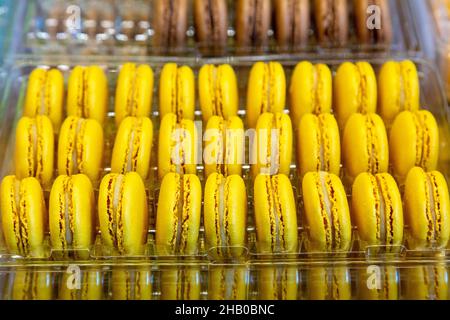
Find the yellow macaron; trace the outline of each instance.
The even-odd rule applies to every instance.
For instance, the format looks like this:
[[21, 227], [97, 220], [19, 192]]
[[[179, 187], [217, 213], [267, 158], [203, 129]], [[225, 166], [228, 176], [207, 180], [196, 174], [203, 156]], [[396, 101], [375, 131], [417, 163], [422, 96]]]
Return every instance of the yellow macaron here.
[[209, 268], [208, 281], [208, 300], [245, 300], [247, 297], [247, 293], [249, 285], [249, 274], [247, 266], [236, 265], [230, 266], [211, 265]]
[[55, 281], [53, 272], [46, 271], [41, 268], [17, 268], [17, 270], [10, 273], [10, 279], [11, 287], [10, 296], [11, 300], [51, 300], [55, 299], [56, 290], [55, 285]]
[[[62, 276], [59, 280], [58, 297], [59, 300], [103, 300], [103, 295], [104, 275], [101, 270], [93, 268], [83, 268], [76, 274], [64, 272]], [[79, 278], [75, 277], [79, 276]]]
[[380, 264], [382, 265], [372, 265], [359, 269], [357, 273], [357, 293], [358, 299], [365, 300], [398, 300], [400, 297], [400, 271], [397, 266]]
[[259, 299], [264, 300], [298, 300], [298, 292], [300, 284], [299, 281], [298, 268], [295, 266], [286, 266], [283, 265], [279, 266], [260, 266], [258, 281]]
[[199, 300], [201, 291], [201, 276], [199, 268], [196, 266], [190, 266], [184, 267], [178, 266], [180, 267], [172, 267], [161, 270], [160, 286], [161, 290], [161, 300]]
[[410, 266], [401, 270], [404, 280], [403, 292], [406, 299], [411, 300], [448, 300], [450, 297], [448, 280], [449, 276], [445, 263], [440, 262], [435, 263], [423, 263], [422, 265], [414, 266]]
[[350, 271], [349, 267], [336, 265], [338, 266], [327, 267], [321, 266], [313, 266], [307, 270], [306, 281], [306, 299], [311, 300], [350, 300], [352, 297], [352, 285]]
[[111, 278], [112, 296], [113, 300], [151, 300], [153, 293], [153, 275], [149, 267], [130, 266], [126, 267], [113, 267]]

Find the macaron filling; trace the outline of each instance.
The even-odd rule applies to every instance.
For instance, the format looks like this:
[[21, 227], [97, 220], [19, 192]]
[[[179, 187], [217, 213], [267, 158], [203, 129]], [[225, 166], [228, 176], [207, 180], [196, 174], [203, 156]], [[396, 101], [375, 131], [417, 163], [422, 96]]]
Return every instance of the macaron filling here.
[[379, 138], [376, 132], [376, 125], [374, 119], [372, 115], [366, 115], [366, 124], [367, 132], [366, 130], [367, 144], [367, 152], [368, 156], [367, 171], [373, 174], [379, 173], [379, 158], [378, 160], [379, 152]]
[[441, 226], [440, 201], [440, 195], [435, 178], [432, 173], [426, 173], [426, 182], [425, 189], [426, 197], [428, 200], [426, 204], [426, 215], [428, 223], [428, 228], [427, 237], [427, 241], [440, 240]]
[[12, 211], [13, 227], [15, 238], [15, 242], [20, 253], [22, 253], [27, 256], [30, 250], [29, 235], [29, 230], [27, 214], [27, 203], [25, 199], [25, 194], [26, 192], [19, 179], [14, 178], [14, 181], [11, 186], [10, 197], [10, 207]]
[[320, 172], [318, 176], [317, 182], [318, 186], [318, 194], [320, 199], [321, 211], [323, 219], [326, 236], [326, 244], [327, 248], [335, 248], [334, 240], [336, 231], [335, 228], [335, 223], [332, 211], [333, 202], [330, 195], [329, 190], [334, 193], [334, 190], [332, 189], [331, 182], [327, 177], [327, 173]]

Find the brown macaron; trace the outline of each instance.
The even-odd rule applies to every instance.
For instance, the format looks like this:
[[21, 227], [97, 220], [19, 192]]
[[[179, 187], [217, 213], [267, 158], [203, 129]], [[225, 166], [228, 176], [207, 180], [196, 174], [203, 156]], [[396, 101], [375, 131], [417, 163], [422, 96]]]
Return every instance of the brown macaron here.
[[317, 37], [320, 44], [325, 45], [335, 45], [344, 46], [347, 42], [349, 30], [348, 21], [348, 0], [314, 0], [314, 13], [317, 32]]
[[268, 33], [271, 23], [271, 0], [238, 0], [235, 5], [236, 23], [236, 39], [238, 47], [247, 49], [253, 46], [260, 47], [265, 47], [268, 43]]
[[154, 30], [153, 45], [156, 51], [158, 52], [167, 50], [168, 48], [173, 49], [181, 48], [185, 45], [186, 39], [188, 12], [188, 0], [154, 0], [153, 22]]
[[227, 39], [227, 24], [228, 20], [227, 9], [227, 4], [226, 0], [194, 0], [194, 15], [196, 36], [201, 48], [211, 48], [213, 52], [220, 51], [225, 47]]
[[[390, 43], [392, 39], [392, 25], [390, 9], [388, 0], [353, 0], [354, 8], [356, 30], [360, 44], [381, 43]], [[375, 19], [370, 18], [375, 15], [378, 11], [381, 15], [380, 25], [377, 26]]]
[[280, 0], [278, 1], [274, 1], [275, 21], [275, 34], [278, 45], [282, 48], [286, 49], [292, 46], [293, 48], [307, 44], [310, 25], [310, 5], [309, 0]]

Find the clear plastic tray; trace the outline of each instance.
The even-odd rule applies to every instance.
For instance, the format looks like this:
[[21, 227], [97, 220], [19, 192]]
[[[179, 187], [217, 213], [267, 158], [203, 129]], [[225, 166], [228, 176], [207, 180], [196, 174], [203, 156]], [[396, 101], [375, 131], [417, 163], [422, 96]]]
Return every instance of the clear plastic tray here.
[[[215, 53], [200, 49], [206, 45], [196, 42], [192, 10], [188, 10], [188, 27], [186, 32], [187, 38], [185, 47], [174, 50], [170, 48], [157, 48], [152, 45], [152, 40], [154, 33], [152, 22], [152, 10], [147, 10], [152, 4], [152, 0], [134, 0], [125, 2], [117, 0], [43, 0], [31, 1], [19, 0], [24, 3], [18, 15], [15, 34], [21, 36], [21, 41], [16, 51], [20, 55], [40, 54], [63, 55], [108, 55], [123, 56], [132, 55], [136, 56], [163, 55], [169, 54], [173, 56], [207, 56]], [[419, 52], [420, 48], [416, 31], [413, 25], [410, 9], [407, 1], [395, 0], [389, 0], [391, 14], [393, 38], [390, 44], [379, 43], [366, 45], [359, 44], [356, 35], [352, 1], [349, 1], [349, 41], [345, 46], [334, 44], [322, 46], [318, 44], [313, 18], [311, 13], [311, 28], [308, 43], [302, 47], [289, 50], [285, 53], [319, 54], [324, 57], [335, 57], [353, 55], [371, 56], [396, 52]], [[226, 49], [219, 55], [224, 56], [239, 54], [235, 42], [234, 1], [228, 1], [228, 39]], [[276, 54], [281, 52], [276, 42], [273, 28], [268, 31], [269, 41], [267, 46], [256, 50], [249, 48], [245, 53], [260, 54]], [[59, 20], [54, 17], [54, 8], [60, 4], [70, 17], [80, 17], [68, 30], [65, 25], [64, 14]], [[91, 17], [92, 11], [88, 4], [92, 5], [95, 1], [102, 8], [101, 13]], [[131, 36], [125, 28], [131, 24], [137, 26], [137, 30]], [[129, 11], [131, 7], [140, 8], [140, 14], [135, 13], [130, 16]], [[89, 29], [94, 19], [98, 27], [96, 31]], [[48, 25], [52, 28], [49, 33]]]

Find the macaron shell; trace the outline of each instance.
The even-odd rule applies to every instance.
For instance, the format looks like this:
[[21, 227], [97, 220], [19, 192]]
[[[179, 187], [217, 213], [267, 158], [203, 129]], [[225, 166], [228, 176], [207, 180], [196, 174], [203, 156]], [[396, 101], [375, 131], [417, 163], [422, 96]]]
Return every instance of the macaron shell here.
[[101, 300], [103, 297], [103, 281], [102, 272], [98, 270], [82, 270], [81, 272], [80, 289], [73, 288], [69, 288], [69, 284], [73, 285], [72, 280], [74, 274], [68, 273], [63, 273], [60, 283], [58, 293], [58, 300]]
[[[418, 167], [414, 167], [408, 174], [405, 185], [404, 198], [405, 222], [409, 227], [410, 236], [408, 239], [408, 245], [410, 249], [425, 249], [436, 246], [438, 248], [446, 248], [450, 235], [450, 203], [447, 183], [441, 173], [435, 171], [427, 173], [422, 169]], [[429, 222], [428, 215], [431, 219], [436, 218], [436, 228], [439, 228], [436, 235], [428, 226], [434, 226], [434, 222]], [[431, 191], [429, 183], [433, 183], [433, 191]], [[434, 209], [434, 215], [430, 212]], [[431, 197], [434, 200], [430, 202]]]
[[67, 111], [68, 116], [75, 116], [97, 120], [101, 124], [103, 124], [108, 110], [108, 102], [109, 96], [107, 79], [103, 69], [98, 66], [90, 66], [86, 67], [80, 66], [76, 66], [72, 71], [69, 77], [68, 84]]
[[[385, 127], [381, 118], [376, 114], [372, 113], [365, 115], [357, 113], [351, 116], [348, 120], [344, 131], [343, 142], [343, 157], [345, 170], [350, 179], [354, 179], [358, 174], [363, 172], [378, 173], [388, 172], [389, 156], [388, 141]], [[368, 147], [372, 144], [372, 148]]]
[[31, 73], [28, 81], [23, 116], [33, 117], [37, 115], [46, 115], [51, 119], [55, 132], [57, 133], [61, 124], [63, 113], [64, 87], [64, 79], [62, 73], [57, 69], [46, 70], [42, 68], [36, 68]]
[[20, 269], [9, 275], [13, 278], [12, 293], [11, 300], [50, 300], [54, 299], [55, 289], [53, 286], [54, 282], [52, 273], [38, 270], [32, 270], [32, 271]]
[[405, 299], [414, 300], [445, 300], [449, 299], [448, 282], [448, 272], [445, 268], [444, 264], [437, 264], [435, 265], [428, 264], [415, 267], [415, 266], [403, 269], [404, 275], [405, 282], [404, 291], [406, 295]]
[[420, 93], [420, 87], [418, 73], [415, 65], [412, 61], [406, 60], [401, 62], [389, 61], [383, 64], [379, 72], [378, 78], [379, 94], [379, 100], [378, 111], [387, 124], [391, 123], [394, 120], [398, 113], [404, 110], [411, 111], [415, 111], [419, 109]]
[[350, 270], [346, 267], [342, 266], [335, 266], [331, 268], [321, 267], [312, 267], [307, 270], [306, 287], [307, 296], [305, 297], [309, 300], [350, 300], [352, 297]]
[[398, 114], [394, 121], [390, 132], [389, 143], [393, 169], [394, 173], [400, 180], [404, 180], [410, 169], [416, 166], [421, 166], [427, 171], [435, 170], [439, 159], [439, 130], [435, 118], [429, 111], [421, 110], [414, 113], [409, 111], [404, 111]]
[[327, 65], [323, 64], [318, 64], [314, 65], [307, 61], [301, 61], [295, 68], [292, 75], [289, 90], [291, 108], [290, 108], [292, 120], [295, 127], [298, 127], [300, 121], [303, 115], [309, 113], [319, 114], [322, 113], [328, 113], [331, 111], [332, 95], [332, 77], [331, 72]]
[[[369, 245], [401, 245], [403, 238], [403, 210], [400, 192], [394, 179], [390, 174], [385, 173], [374, 176], [368, 173], [361, 173], [355, 180], [352, 187], [352, 218], [354, 223], [357, 227], [360, 238]], [[385, 221], [386, 242], [379, 238], [378, 230], [384, 227], [380, 226], [381, 221]], [[382, 179], [386, 189], [384, 195], [380, 187], [379, 179]], [[384, 216], [380, 217], [381, 213], [376, 212], [384, 209]], [[386, 196], [389, 200], [389, 207], [386, 207]], [[390, 212], [391, 216], [385, 216]]]
[[244, 126], [242, 121], [238, 116], [233, 116], [226, 120], [218, 116], [212, 116], [208, 121], [205, 132], [204, 137], [205, 142], [203, 152], [204, 167], [206, 176], [216, 172], [228, 175], [236, 174], [241, 176], [242, 170], [242, 164], [244, 163], [245, 147], [243, 143], [244, 139]]
[[152, 274], [151, 271], [143, 267], [123, 268], [117, 267], [112, 270], [112, 276], [111, 280], [112, 284], [112, 296], [114, 300], [151, 300], [153, 292]]
[[21, 179], [34, 176], [41, 182], [44, 187], [48, 187], [51, 182], [53, 174], [54, 144], [54, 134], [52, 124], [48, 117], [39, 115], [34, 118], [22, 117], [17, 124], [16, 132], [15, 153], [15, 171], [18, 178]]
[[187, 119], [194, 120], [195, 100], [195, 83], [194, 74], [191, 68], [187, 66], [182, 66], [178, 67], [176, 63], [166, 63], [161, 71], [160, 80], [159, 96], [160, 110], [160, 118], [164, 117], [168, 113], [175, 113], [178, 119]]
[[[84, 119], [72, 116], [69, 116], [63, 123], [59, 137], [58, 150], [58, 173], [61, 175], [70, 175], [78, 173], [84, 173], [90, 178], [93, 184], [97, 184], [102, 167], [104, 142], [103, 130], [101, 125], [93, 119]], [[78, 159], [76, 166], [73, 162], [74, 156]]]
[[248, 272], [246, 267], [237, 266], [227, 267], [213, 266], [209, 268], [208, 295], [208, 300], [244, 300], [247, 296], [247, 284]]
[[200, 271], [195, 267], [188, 267], [186, 270], [180, 267], [175, 269], [171, 268], [172, 269], [163, 270], [161, 273], [161, 300], [199, 300], [201, 287], [200, 283]]
[[259, 299], [264, 300], [296, 300], [298, 295], [298, 286], [300, 285], [298, 282], [298, 272], [297, 267], [293, 266], [287, 267], [281, 266], [279, 267], [260, 267], [261, 269], [259, 273]]
[[366, 62], [358, 62], [354, 64], [350, 62], [345, 62], [339, 66], [334, 78], [333, 97], [335, 111], [340, 128], [343, 129], [350, 116], [355, 113], [371, 113], [376, 111], [377, 101], [377, 85], [375, 73], [371, 65]]
[[151, 158], [153, 137], [153, 125], [151, 120], [146, 117], [126, 117], [121, 123], [116, 136], [112, 155], [111, 168], [111, 172], [116, 173], [125, 173], [129, 171], [134, 171], [138, 173], [143, 180], [147, 179], [148, 175]]
[[128, 116], [143, 117], [148, 117], [150, 114], [152, 103], [153, 93], [154, 77], [152, 68], [147, 65], [137, 65], [133, 63], [126, 63], [121, 67], [117, 82], [115, 101], [115, 116], [116, 124], [119, 125], [124, 118]]
[[270, 62], [266, 63], [262, 62], [257, 62], [252, 66], [248, 80], [247, 99], [247, 122], [249, 127], [254, 128], [260, 115], [265, 112], [281, 112], [285, 109], [286, 89], [286, 82], [284, 70], [281, 64], [277, 62]]
[[304, 176], [308, 172], [320, 171], [321, 170], [333, 173], [339, 176], [340, 172], [341, 152], [339, 129], [336, 120], [333, 115], [324, 113], [317, 116], [312, 114], [305, 114], [300, 121], [297, 133], [297, 158], [300, 176]]
[[[289, 178], [285, 175], [281, 174], [273, 176], [259, 174], [256, 178], [254, 184], [254, 209], [258, 246], [262, 252], [270, 252], [279, 250], [283, 253], [295, 253], [298, 248], [297, 216], [296, 207], [292, 186]], [[278, 218], [280, 226], [278, 228], [282, 229], [279, 234], [272, 234], [272, 229], [276, 227], [271, 220], [270, 214], [274, 209], [274, 205], [269, 201], [274, 201], [274, 198], [278, 198], [280, 212]], [[273, 243], [274, 237], [281, 236], [279, 248]], [[279, 213], [274, 212], [275, 216]]]

